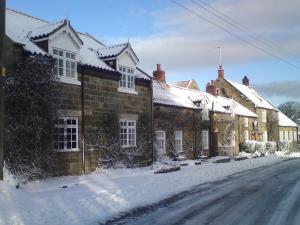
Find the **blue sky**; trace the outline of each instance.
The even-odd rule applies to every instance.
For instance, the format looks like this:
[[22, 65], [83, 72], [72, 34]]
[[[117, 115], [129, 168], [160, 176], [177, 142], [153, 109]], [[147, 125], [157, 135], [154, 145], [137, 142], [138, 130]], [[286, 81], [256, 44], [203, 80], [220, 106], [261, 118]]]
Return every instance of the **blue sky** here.
[[[289, 100], [300, 101], [300, 70], [278, 60], [246, 44], [225, 32], [201, 19], [185, 11], [168, 0], [90, 0], [86, 1], [82, 0], [69, 1], [65, 0], [7, 0], [7, 7], [53, 22], [67, 17], [75, 29], [82, 32], [87, 32], [106, 44], [125, 42], [129, 39], [140, 59], [140, 66], [150, 73], [154, 70], [157, 63], [161, 64], [166, 73], [167, 81], [184, 80], [194, 78], [198, 83], [202, 91], [205, 89], [205, 84], [216, 77], [218, 64], [218, 53], [217, 46], [221, 45], [223, 49], [222, 55], [223, 59], [222, 63], [225, 70], [225, 77], [234, 81], [241, 82], [242, 76], [247, 75], [250, 79], [250, 84], [258, 89], [276, 105]], [[209, 5], [227, 15], [244, 26], [249, 31], [262, 37], [270, 43], [276, 42], [274, 49], [269, 49], [260, 42], [251, 39], [244, 33], [237, 30], [200, 8], [191, 1], [185, 0], [176, 0], [180, 3], [192, 9], [201, 15], [248, 40], [252, 44], [263, 47], [269, 51], [300, 67], [300, 15], [298, 11], [300, 4], [298, 0], [289, 0], [287, 4], [279, 0], [223, 0], [207, 1]], [[279, 46], [288, 52], [283, 55], [278, 50]]]

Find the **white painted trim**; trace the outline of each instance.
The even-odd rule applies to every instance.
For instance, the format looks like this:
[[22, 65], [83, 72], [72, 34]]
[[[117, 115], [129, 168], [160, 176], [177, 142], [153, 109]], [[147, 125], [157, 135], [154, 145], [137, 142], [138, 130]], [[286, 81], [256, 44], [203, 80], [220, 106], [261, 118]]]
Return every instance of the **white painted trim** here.
[[69, 149], [57, 150], [53, 150], [56, 152], [78, 152], [81, 150], [78, 148], [76, 149], [71, 149], [67, 150]]
[[136, 90], [122, 87], [120, 87], [118, 88], [118, 92], [120, 92], [130, 94], [138, 95], [138, 92]]
[[63, 83], [71, 84], [76, 85], [81, 85], [81, 81], [80, 81], [73, 79], [69, 79], [61, 77], [57, 77], [57, 80], [56, 81]]

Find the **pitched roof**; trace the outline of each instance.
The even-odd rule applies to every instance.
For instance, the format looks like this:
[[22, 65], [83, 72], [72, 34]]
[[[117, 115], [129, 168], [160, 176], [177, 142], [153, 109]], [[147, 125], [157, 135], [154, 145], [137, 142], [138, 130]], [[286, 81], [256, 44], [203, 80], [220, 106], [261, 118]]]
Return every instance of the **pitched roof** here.
[[177, 81], [176, 80], [173, 84], [180, 87], [193, 89], [195, 90], [199, 90], [199, 89], [198, 85], [194, 79], [190, 79], [192, 80]]
[[280, 111], [278, 111], [279, 125], [279, 126], [286, 127], [297, 127], [298, 125], [283, 113]]
[[249, 117], [257, 117], [257, 115], [237, 102], [232, 99], [227, 98], [218, 96], [214, 96], [208, 93], [200, 91], [187, 88], [180, 87], [173, 84], [167, 84], [155, 81], [153, 81], [153, 98], [155, 103], [160, 104], [180, 107], [191, 108], [200, 108], [196, 104], [197, 102], [201, 102], [201, 104], [205, 104], [208, 110], [221, 113], [229, 113], [233, 112], [235, 115], [239, 115]]
[[108, 47], [104, 46], [98, 49], [97, 50], [98, 55], [101, 59], [112, 58], [113, 58], [121, 54], [129, 45], [129, 43], [123, 43], [121, 44], [109, 46]]
[[[47, 55], [48, 53], [39, 47], [33, 40], [34, 39], [47, 36], [63, 26], [66, 20], [62, 20], [54, 23], [51, 23], [41, 19], [33, 17], [29, 15], [10, 9], [6, 9], [6, 34], [13, 42], [21, 44], [25, 50], [30, 52], [33, 54], [40, 54]], [[81, 33], [76, 31], [71, 27], [75, 34], [82, 43], [79, 54], [79, 64], [91, 66], [102, 70], [116, 72], [115, 70], [108, 66], [106, 64], [99, 56], [99, 51], [102, 52], [103, 50], [103, 56], [107, 57], [110, 56], [116, 56], [128, 47], [131, 48], [130, 43], [123, 44], [107, 47], [99, 41], [90, 35]], [[148, 78], [139, 72], [138, 77], [143, 77], [144, 79]], [[137, 58], [135, 54], [134, 52], [135, 57]]]
[[152, 79], [152, 76], [151, 76], [144, 71], [138, 67], [136, 67], [136, 72], [135, 76], [139, 79], [150, 80]]
[[253, 112], [232, 99], [227, 98], [219, 96], [216, 97], [219, 104], [223, 107], [227, 109], [232, 110], [232, 112], [236, 115], [244, 116], [249, 117], [253, 117], [257, 118], [258, 117], [257, 114], [253, 113]]
[[229, 80], [225, 80], [228, 82], [233, 86], [240, 92], [242, 97], [245, 97], [251, 101], [256, 107], [275, 110], [277, 109], [262, 96], [258, 93], [252, 88], [248, 86], [230, 81]]

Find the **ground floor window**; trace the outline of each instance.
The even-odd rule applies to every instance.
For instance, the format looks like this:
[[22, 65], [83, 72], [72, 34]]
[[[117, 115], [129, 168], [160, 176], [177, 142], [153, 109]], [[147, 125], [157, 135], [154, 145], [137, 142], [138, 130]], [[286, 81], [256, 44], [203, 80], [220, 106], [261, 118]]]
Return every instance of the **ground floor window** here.
[[53, 148], [56, 150], [62, 151], [66, 150], [67, 151], [78, 150], [78, 118], [76, 117], [65, 117], [59, 119], [58, 124], [55, 125], [55, 128], [53, 134]]
[[293, 131], [289, 131], [289, 141], [293, 141]]
[[298, 132], [294, 131], [294, 141], [297, 141], [297, 133]]
[[209, 139], [208, 130], [204, 130], [201, 132], [202, 136], [202, 148], [204, 149], [208, 149], [209, 147]]
[[159, 131], [156, 131], [156, 144], [157, 150], [161, 152], [165, 152], [165, 146], [166, 138], [165, 131], [161, 130], [157, 130]]
[[120, 145], [123, 147], [132, 147], [136, 146], [136, 121], [132, 120], [120, 120]]
[[178, 154], [178, 152], [182, 152], [182, 132], [181, 130], [177, 130], [174, 132], [175, 140], [175, 150]]
[[280, 131], [279, 135], [280, 133], [279, 137], [280, 135], [280, 141], [283, 141], [284, 139], [284, 135], [283, 131]]
[[244, 132], [244, 140], [247, 141], [249, 140], [249, 132], [250, 131], [246, 130]]
[[288, 138], [289, 135], [288, 131], [286, 131], [284, 132], [285, 136], [284, 134], [284, 140], [287, 141], [289, 140], [289, 136]]

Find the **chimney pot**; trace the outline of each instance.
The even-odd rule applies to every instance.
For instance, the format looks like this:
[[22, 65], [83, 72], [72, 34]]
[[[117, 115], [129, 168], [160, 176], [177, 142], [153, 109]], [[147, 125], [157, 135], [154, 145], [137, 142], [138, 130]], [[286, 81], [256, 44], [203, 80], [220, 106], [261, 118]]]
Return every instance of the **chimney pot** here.
[[218, 79], [223, 79], [224, 77], [224, 70], [222, 66], [223, 65], [220, 65], [218, 71]]
[[247, 76], [244, 76], [244, 78], [242, 80], [243, 85], [248, 86], [249, 86], [249, 80]]
[[153, 76], [154, 80], [156, 80], [160, 82], [166, 83], [165, 78], [165, 71], [161, 70], [161, 64], [157, 64], [157, 68], [154, 72], [153, 70]]

